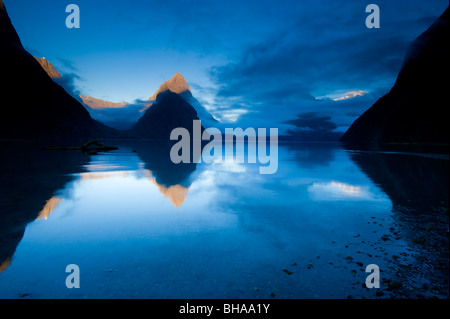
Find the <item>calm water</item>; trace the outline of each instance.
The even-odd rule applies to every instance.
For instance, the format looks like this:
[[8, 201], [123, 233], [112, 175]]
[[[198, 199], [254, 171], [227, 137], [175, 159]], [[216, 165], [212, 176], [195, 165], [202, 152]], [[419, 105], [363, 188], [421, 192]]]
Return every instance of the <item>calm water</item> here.
[[[433, 218], [433, 211], [448, 207], [448, 160], [401, 154], [350, 151], [333, 144], [280, 144], [279, 149], [279, 165], [276, 175], [259, 175], [259, 164], [241, 164], [228, 157], [223, 163], [175, 165], [169, 161], [167, 148], [147, 142], [119, 143], [120, 150], [88, 156], [74, 151], [40, 151], [14, 144], [3, 147], [0, 173], [2, 180], [0, 210], [0, 298], [346, 298], [350, 295], [356, 298], [396, 297], [396, 291], [385, 285], [378, 289], [369, 289], [363, 286], [367, 275], [365, 268], [369, 263], [380, 266], [382, 281], [402, 280], [403, 287], [412, 291], [439, 279], [439, 270], [424, 266], [423, 256], [431, 254], [415, 241], [417, 218]], [[65, 284], [67, 264], [77, 264], [80, 269], [80, 288], [68, 289]], [[436, 295], [448, 298], [448, 289]], [[425, 295], [434, 293], [431, 288], [420, 292]]]

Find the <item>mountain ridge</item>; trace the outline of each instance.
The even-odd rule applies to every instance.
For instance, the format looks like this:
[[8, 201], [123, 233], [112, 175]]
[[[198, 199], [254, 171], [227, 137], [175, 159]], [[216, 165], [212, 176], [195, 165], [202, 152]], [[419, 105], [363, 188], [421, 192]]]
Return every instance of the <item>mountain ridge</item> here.
[[52, 64], [44, 57], [42, 58], [34, 57], [39, 63], [41, 66], [52, 79], [57, 79], [62, 77], [62, 76]]
[[117, 108], [121, 108], [126, 106], [130, 104], [126, 102], [118, 102], [120, 103], [106, 101], [89, 96], [85, 96], [80, 94], [79, 96], [84, 104], [91, 108], [92, 109], [106, 109], [113, 108], [113, 109]]
[[0, 59], [3, 63], [1, 75], [4, 80], [0, 86], [0, 93], [2, 97], [2, 103], [0, 107], [0, 139], [52, 140], [64, 143], [68, 141], [84, 141], [88, 139], [102, 137], [108, 135], [114, 135], [114, 130], [92, 119], [87, 110], [73, 97], [69, 94], [59, 85], [53, 81], [40, 64], [30, 53], [25, 50], [15, 29], [9, 17], [4, 3], [0, 0]]
[[[0, 0], [0, 57], [2, 61], [9, 61], [2, 67], [2, 77], [7, 78], [0, 87], [0, 93], [3, 99], [0, 109], [0, 139], [48, 139], [64, 141], [71, 140], [83, 140], [95, 138], [134, 138], [135, 134], [139, 138], [149, 138], [169, 139], [166, 128], [161, 127], [160, 123], [165, 123], [173, 129], [175, 123], [180, 127], [192, 128], [192, 119], [199, 119], [196, 108], [206, 115], [207, 120], [215, 120], [192, 95], [186, 79], [178, 72], [173, 75], [171, 79], [162, 83], [160, 87], [153, 95], [152, 106], [142, 113], [135, 110], [143, 104], [115, 103], [104, 101], [90, 97], [79, 96], [73, 91], [63, 85], [65, 77], [61, 75], [51, 63], [44, 58], [34, 57], [23, 48], [20, 38], [12, 24], [2, 0]], [[105, 114], [98, 114], [97, 120], [93, 117], [93, 111], [120, 110], [125, 110], [136, 115], [134, 119], [126, 124], [130, 126], [117, 129], [109, 127], [103, 123], [110, 125], [114, 123], [123, 124], [123, 114], [116, 114], [108, 121], [104, 121]], [[95, 105], [91, 109], [81, 102], [83, 97], [88, 100], [88, 104]], [[147, 124], [139, 123], [140, 119], [145, 116]], [[155, 114], [160, 114], [162, 118], [155, 118]], [[189, 101], [196, 102], [194, 108]], [[102, 117], [102, 123], [98, 121]], [[18, 98], [24, 96], [28, 98]]]
[[198, 116], [206, 126], [217, 126], [220, 124], [198, 100], [194, 97], [192, 93], [189, 85], [187, 81], [180, 73], [176, 72], [170, 80], [164, 81], [151, 97], [149, 98], [148, 103], [145, 107], [140, 110], [140, 112], [144, 112], [148, 110], [157, 100], [159, 95], [168, 91], [178, 94], [196, 110]]
[[448, 97], [446, 93], [450, 86], [448, 74], [450, 70], [449, 60], [450, 52], [447, 42], [450, 37], [450, 14], [448, 6], [444, 13], [410, 45], [405, 55], [404, 61], [395, 83], [390, 92], [383, 96], [354, 122], [341, 138], [341, 142], [362, 145], [394, 143], [425, 144], [449, 144], [449, 127], [446, 120], [447, 116]]
[[[194, 98], [190, 90], [189, 85], [184, 77], [180, 73], [176, 72], [171, 79], [163, 82], [158, 89], [148, 101], [147, 99], [146, 107], [142, 108], [142, 102], [137, 104], [125, 102], [116, 103], [99, 99], [89, 96], [78, 94], [74, 97], [81, 102], [90, 114], [92, 118], [111, 127], [124, 131], [132, 128], [143, 114], [147, 110], [154, 104], [156, 104], [159, 96], [167, 92], [171, 92], [177, 94], [181, 97], [195, 109], [199, 118], [209, 126], [217, 126], [218, 121], [202, 106], [198, 100]], [[58, 83], [61, 77], [61, 75], [53, 65], [47, 59], [34, 57], [50, 77]]]
[[136, 123], [131, 130], [137, 137], [148, 139], [161, 139], [170, 140], [170, 134], [173, 129], [180, 127], [186, 128], [190, 133], [192, 130], [193, 120], [199, 119], [196, 111], [191, 104], [190, 104], [178, 94], [170, 91], [166, 91], [158, 94], [156, 102], [150, 108], [146, 110], [142, 117]]
[[161, 93], [165, 92], [166, 91], [170, 91], [177, 94], [180, 94], [187, 91], [191, 92], [188, 82], [186, 80], [180, 73], [176, 72], [172, 77], [171, 79], [163, 82], [157, 90], [149, 99], [149, 101], [156, 101], [157, 96]]

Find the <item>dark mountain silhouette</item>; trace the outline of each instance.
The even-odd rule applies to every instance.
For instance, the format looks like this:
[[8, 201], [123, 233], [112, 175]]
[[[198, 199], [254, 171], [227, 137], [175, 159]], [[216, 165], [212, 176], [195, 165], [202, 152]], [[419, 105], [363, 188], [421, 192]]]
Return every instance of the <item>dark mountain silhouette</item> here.
[[206, 127], [214, 127], [220, 129], [221, 129], [223, 125], [211, 115], [201, 103], [192, 95], [191, 91], [186, 91], [182, 93], [181, 92], [180, 96], [185, 99], [188, 103], [192, 105], [196, 111], [200, 120], [202, 121], [202, 125]]
[[[73, 84], [71, 75], [66, 75], [62, 76], [58, 71], [47, 59], [34, 57], [36, 59], [44, 70], [56, 83], [64, 88], [66, 92], [72, 96], [86, 108], [92, 118], [97, 121], [117, 130], [126, 130], [132, 127], [136, 122], [138, 118], [142, 115], [139, 111], [140, 105], [134, 105], [126, 102], [118, 103], [111, 102], [98, 99], [88, 96], [84, 96], [80, 94]], [[126, 132], [110, 131], [106, 133], [102, 136], [118, 138], [122, 137], [130, 138], [129, 134]]]
[[113, 136], [115, 131], [93, 120], [83, 106], [50, 78], [37, 60], [24, 49], [7, 13], [4, 3], [0, 0], [0, 61], [2, 61], [1, 72], [2, 82], [0, 86], [1, 103], [0, 110], [0, 139], [40, 139], [71, 140], [83, 140], [93, 137], [101, 137], [109, 134]]
[[192, 94], [189, 84], [186, 80], [180, 73], [176, 72], [170, 80], [163, 82], [155, 93], [149, 98], [148, 103], [141, 111], [145, 111], [149, 109], [153, 104], [156, 100], [158, 95], [165, 92], [172, 92], [177, 94], [187, 101], [195, 110], [200, 120], [208, 127], [212, 126], [216, 127], [220, 124]]
[[[186, 80], [181, 74], [177, 73], [169, 80], [162, 83], [158, 89], [148, 101], [142, 101], [139, 103], [131, 103], [125, 102], [119, 103], [115, 103], [79, 94], [73, 89], [67, 89], [60, 81], [61, 75], [51, 63], [44, 58], [35, 58], [47, 74], [58, 84], [64, 87], [66, 91], [79, 101], [86, 109], [92, 118], [106, 125], [122, 131], [119, 135], [113, 137], [133, 137], [126, 130], [131, 129], [148, 109], [156, 102], [158, 96], [163, 93], [172, 92], [177, 94], [189, 103], [195, 110], [203, 122], [210, 126], [217, 126], [218, 121], [213, 118], [211, 114], [195, 99], [191, 93], [190, 88]], [[142, 108], [143, 104], [146, 107]]]
[[196, 110], [185, 100], [177, 94], [170, 91], [164, 91], [166, 92], [159, 93], [156, 100], [150, 108], [146, 110], [144, 114], [132, 129], [132, 131], [137, 137], [149, 139], [158, 139], [169, 140], [171, 131], [179, 126], [185, 128], [192, 134], [193, 119], [194, 120], [198, 119]]
[[[156, 139], [160, 139], [163, 137], [157, 135], [157, 130], [150, 132], [150, 121], [148, 116], [145, 125], [138, 121], [152, 108], [160, 111], [152, 111], [148, 114], [153, 114], [151, 117], [155, 123], [160, 122], [156, 118], [164, 113], [166, 118], [173, 117], [173, 121], [177, 122], [181, 118], [188, 116], [192, 109], [196, 112], [196, 118], [201, 120], [204, 125], [217, 127], [219, 123], [200, 103], [192, 94], [189, 85], [186, 80], [181, 74], [176, 72], [170, 80], [163, 82], [158, 89], [148, 100], [131, 103], [114, 103], [90, 97], [79, 95], [83, 103], [90, 114], [93, 118], [109, 126], [122, 130], [132, 129], [131, 134], [137, 133], [137, 137]], [[160, 103], [161, 97], [168, 93], [172, 93], [177, 95], [183, 99], [190, 107], [184, 108], [189, 114], [178, 114], [175, 112], [183, 112], [183, 108], [175, 107], [178, 111], [167, 113], [161, 112], [160, 106], [155, 106]], [[172, 96], [171, 101], [176, 101]], [[162, 105], [167, 105], [167, 100]], [[189, 126], [192, 127], [192, 120]], [[178, 98], [176, 103], [180, 103]]]
[[356, 144], [411, 143], [428, 143], [449, 144], [448, 107], [449, 103], [448, 92], [450, 85], [449, 75], [450, 67], [450, 47], [448, 43], [450, 35], [449, 7], [445, 12], [422, 34], [413, 42], [406, 54], [402, 68], [391, 91], [380, 99], [360, 117], [355, 121], [341, 139], [341, 141]]

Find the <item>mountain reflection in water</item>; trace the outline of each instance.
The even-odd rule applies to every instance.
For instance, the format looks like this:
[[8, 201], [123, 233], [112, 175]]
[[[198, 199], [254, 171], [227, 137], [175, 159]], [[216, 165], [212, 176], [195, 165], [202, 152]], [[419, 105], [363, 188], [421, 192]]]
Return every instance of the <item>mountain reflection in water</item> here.
[[[0, 241], [0, 297], [15, 298], [26, 295], [31, 298], [235, 298], [345, 298], [349, 296], [370, 298], [425, 297], [445, 297], [449, 282], [442, 279], [448, 269], [448, 252], [439, 248], [447, 239], [439, 230], [448, 226], [448, 160], [426, 158], [408, 155], [347, 150], [336, 144], [311, 144], [279, 143], [279, 170], [273, 175], [258, 175], [258, 164], [239, 163], [228, 157], [222, 163], [174, 164], [169, 160], [170, 144], [137, 141], [114, 141], [119, 150], [88, 156], [79, 152], [41, 151], [39, 147], [16, 143], [5, 143], [1, 160]], [[383, 270], [384, 288], [381, 295], [360, 285], [367, 275], [363, 268], [373, 262]], [[80, 289], [65, 289], [65, 266], [71, 263], [79, 264], [82, 276]], [[418, 235], [427, 230], [418, 228], [417, 223], [435, 227], [426, 238], [434, 238], [430, 245], [419, 244]], [[389, 289], [392, 281], [402, 282], [399, 289]], [[440, 280], [441, 290], [434, 289]], [[434, 284], [433, 289], [422, 288]]]
[[1, 210], [0, 219], [1, 240], [0, 249], [0, 271], [4, 270], [9, 265], [14, 252], [24, 233], [27, 224], [36, 219], [48, 219], [51, 214], [61, 203], [65, 199], [70, 198], [72, 187], [80, 183], [92, 180], [104, 180], [105, 185], [109, 184], [109, 179], [119, 179], [131, 176], [146, 179], [152, 182], [164, 196], [168, 198], [175, 207], [179, 207], [184, 201], [187, 195], [190, 183], [189, 176], [195, 169], [196, 164], [186, 164], [176, 165], [171, 162], [168, 156], [169, 144], [157, 142], [136, 143], [137, 148], [126, 147], [111, 153], [104, 153], [94, 156], [75, 151], [44, 151], [41, 146], [27, 143], [3, 142], [1, 146], [3, 151], [0, 164], [0, 173], [2, 177], [0, 206]]

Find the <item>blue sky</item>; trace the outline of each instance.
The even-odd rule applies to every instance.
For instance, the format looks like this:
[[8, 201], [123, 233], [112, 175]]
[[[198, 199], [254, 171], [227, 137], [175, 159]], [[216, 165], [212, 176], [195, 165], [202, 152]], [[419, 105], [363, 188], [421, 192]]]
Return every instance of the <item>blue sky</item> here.
[[[114, 102], [148, 99], [164, 80], [168, 80], [177, 71], [188, 80], [195, 97], [218, 118], [225, 122], [234, 122], [249, 126], [280, 126], [300, 114], [311, 113], [329, 116], [342, 132], [359, 115], [390, 89], [400, 68], [407, 46], [434, 21], [448, 7], [448, 0], [421, 1], [392, 1], [268, 0], [249, 1], [221, 0], [184, 1], [180, 0], [151, 1], [137, 0], [124, 1], [104, 0], [44, 0], [40, 1], [18, 0], [4, 0], [8, 12], [25, 48], [35, 56], [45, 57], [62, 73], [74, 75], [75, 83], [82, 94]], [[65, 27], [66, 6], [71, 3], [78, 4], [81, 14], [81, 29], [69, 29]], [[381, 28], [367, 30], [365, 8], [370, 2], [380, 6]], [[349, 92], [361, 92], [353, 98], [341, 99]]]

